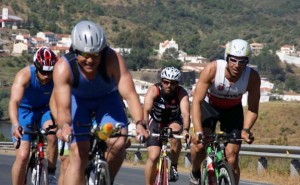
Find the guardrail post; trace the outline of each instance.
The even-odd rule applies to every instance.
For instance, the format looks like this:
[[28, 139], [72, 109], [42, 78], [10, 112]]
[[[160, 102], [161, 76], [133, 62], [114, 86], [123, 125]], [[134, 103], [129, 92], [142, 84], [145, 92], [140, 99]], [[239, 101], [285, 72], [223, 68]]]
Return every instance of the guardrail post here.
[[142, 161], [142, 156], [140, 151], [136, 151], [134, 155], [134, 162], [136, 163], [140, 163], [141, 159]]
[[266, 172], [267, 168], [267, 159], [264, 157], [260, 157], [258, 161], [258, 170], [257, 168], [258, 175], [262, 175]]
[[189, 168], [191, 165], [191, 154], [190, 153], [186, 153], [185, 156], [185, 168]]
[[299, 160], [294, 159], [291, 161], [290, 168], [290, 176], [293, 177], [299, 177], [300, 175], [299, 176], [300, 172], [300, 164]]

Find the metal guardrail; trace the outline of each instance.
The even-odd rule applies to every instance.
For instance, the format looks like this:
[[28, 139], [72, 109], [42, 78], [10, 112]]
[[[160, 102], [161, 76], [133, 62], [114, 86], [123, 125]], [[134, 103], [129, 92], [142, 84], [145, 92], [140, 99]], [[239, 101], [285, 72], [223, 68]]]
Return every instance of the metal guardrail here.
[[[267, 157], [292, 159], [291, 160], [290, 169], [290, 175], [299, 177], [300, 175], [300, 146], [290, 146], [268, 145], [252, 145], [242, 144], [241, 148], [240, 155], [251, 156], [258, 156], [260, 157], [258, 161], [258, 173], [262, 173], [267, 170]], [[133, 152], [135, 153], [135, 157], [134, 161], [139, 163], [141, 156], [141, 152], [147, 152], [147, 150], [143, 144], [136, 144], [132, 143], [130, 148], [127, 149], [128, 152]], [[14, 150], [15, 148], [12, 142], [0, 142], [0, 150]], [[187, 167], [191, 165], [190, 155], [190, 151], [191, 150], [187, 149], [188, 150], [182, 149], [182, 153], [186, 154], [185, 155], [185, 167]]]
[[[240, 155], [253, 156], [276, 157], [279, 158], [300, 159], [300, 146], [289, 146], [269, 145], [250, 145], [244, 144], [246, 145], [242, 145], [240, 153]], [[130, 148], [127, 149], [127, 151], [132, 152], [136, 152], [138, 147], [139, 149], [140, 152], [145, 152], [147, 151], [144, 145], [139, 144], [135, 144], [133, 143]], [[15, 149], [12, 142], [0, 142], [0, 150], [13, 150]], [[186, 150], [182, 149], [182, 153], [190, 153], [189, 149]]]

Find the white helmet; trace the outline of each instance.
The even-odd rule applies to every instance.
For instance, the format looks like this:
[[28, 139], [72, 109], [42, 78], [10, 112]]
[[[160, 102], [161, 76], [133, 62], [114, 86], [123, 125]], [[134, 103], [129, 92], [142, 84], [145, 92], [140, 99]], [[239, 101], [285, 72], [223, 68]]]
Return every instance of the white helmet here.
[[238, 57], [246, 57], [248, 58], [248, 62], [250, 62], [251, 56], [251, 48], [247, 41], [240, 39], [236, 39], [227, 43], [226, 46], [224, 58], [227, 62], [227, 58], [229, 54], [230, 55]]
[[102, 28], [97, 24], [93, 22], [85, 20], [78, 22], [73, 29], [71, 34], [72, 46], [74, 50], [78, 50], [82, 52], [93, 53], [97, 53], [99, 52], [107, 45], [106, 40], [105, 34]]
[[181, 73], [180, 70], [177, 69], [173, 67], [167, 67], [163, 69], [161, 73], [161, 78], [162, 78], [174, 81], [180, 82], [181, 77]]

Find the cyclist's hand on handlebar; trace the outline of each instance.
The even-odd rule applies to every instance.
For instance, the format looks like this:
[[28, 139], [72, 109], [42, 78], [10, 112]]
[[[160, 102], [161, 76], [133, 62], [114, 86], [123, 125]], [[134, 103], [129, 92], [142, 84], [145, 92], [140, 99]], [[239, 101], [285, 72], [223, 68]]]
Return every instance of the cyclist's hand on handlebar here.
[[191, 136], [187, 130], [183, 130], [182, 134], [184, 137], [185, 141], [189, 146], [191, 142]]
[[13, 137], [17, 140], [21, 139], [24, 131], [23, 132], [23, 128], [20, 126], [13, 126]]
[[254, 140], [254, 137], [252, 132], [249, 131], [251, 130], [242, 130], [241, 135], [242, 139], [248, 143], [248, 144], [252, 144]]
[[149, 137], [149, 132], [150, 131], [146, 130], [146, 125], [144, 123], [140, 123], [136, 125], [136, 141], [139, 142], [145, 142]]
[[64, 123], [64, 124], [57, 132], [57, 137], [63, 141], [67, 142], [71, 142], [70, 139], [70, 137], [69, 137], [72, 133], [72, 129], [70, 125], [66, 123]]
[[193, 137], [193, 143], [198, 144], [202, 143], [203, 144], [205, 140], [205, 136], [204, 136], [203, 132], [196, 132], [195, 135], [195, 137]]

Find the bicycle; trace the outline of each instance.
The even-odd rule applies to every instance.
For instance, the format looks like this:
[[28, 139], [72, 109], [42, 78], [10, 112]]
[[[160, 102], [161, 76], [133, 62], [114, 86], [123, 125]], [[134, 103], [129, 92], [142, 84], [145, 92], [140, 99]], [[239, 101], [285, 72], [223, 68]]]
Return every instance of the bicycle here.
[[[157, 174], [156, 179], [154, 185], [168, 185], [169, 183], [169, 167], [168, 158], [167, 160], [168, 155], [167, 148], [168, 148], [167, 144], [168, 144], [170, 138], [182, 139], [185, 137], [177, 134], [180, 132], [176, 131], [172, 131], [172, 129], [168, 127], [163, 127], [160, 132], [161, 133], [151, 133], [151, 136], [154, 137], [158, 137], [162, 143], [161, 151], [159, 161], [157, 165]], [[186, 143], [187, 145], [187, 141], [186, 139]]]
[[[111, 185], [110, 173], [109, 172], [108, 164], [105, 157], [105, 153], [107, 148], [107, 143], [106, 145], [105, 139], [101, 139], [101, 127], [97, 125], [93, 125], [89, 133], [81, 133], [73, 134], [69, 135], [69, 141], [71, 141], [74, 137], [75, 136], [90, 136], [91, 140], [91, 145], [89, 153], [89, 162], [85, 171], [86, 183], [86, 185]], [[117, 125], [116, 125], [113, 130], [108, 136], [109, 138], [120, 137], [135, 137], [134, 135], [128, 134], [122, 134], [120, 133], [121, 129], [121, 126]], [[63, 153], [64, 148], [62, 146], [61, 151], [61, 156]], [[141, 141], [145, 140], [141, 136], [140, 141]]]
[[[40, 129], [37, 123], [33, 124], [35, 125], [27, 125], [25, 126], [33, 131], [24, 131], [24, 134], [28, 134], [32, 136], [32, 138], [30, 144], [31, 155], [26, 169], [26, 174], [24, 182], [24, 185], [30, 185], [28, 184], [39, 185], [48, 185], [48, 163], [45, 157], [44, 149], [45, 143], [44, 145], [44, 140], [48, 134], [55, 134], [57, 133], [54, 131], [49, 131], [57, 127], [57, 125], [50, 125], [45, 129]], [[22, 140], [18, 140], [16, 146], [17, 150], [20, 146]], [[18, 127], [19, 132], [22, 133], [23, 129], [22, 127]]]
[[201, 185], [236, 185], [233, 170], [232, 168], [226, 160], [225, 151], [225, 144], [231, 141], [240, 141], [243, 139], [237, 139], [235, 134], [228, 134], [225, 132], [220, 131], [210, 135], [204, 137], [213, 138], [208, 143], [206, 147], [206, 159], [203, 161], [201, 173], [202, 175], [201, 181]]

